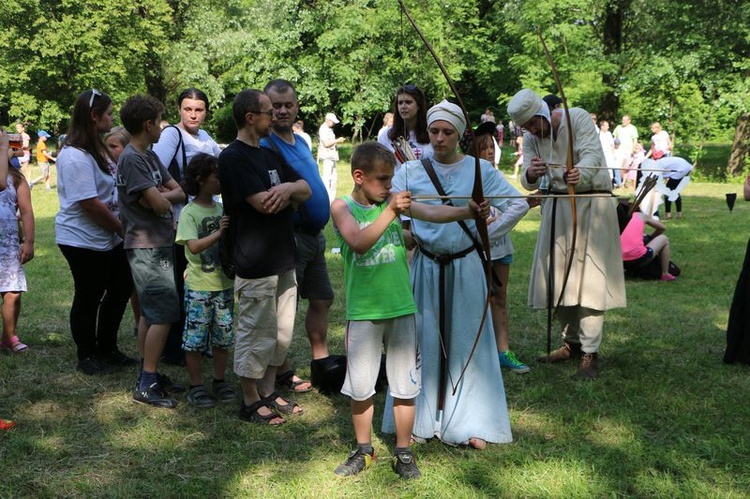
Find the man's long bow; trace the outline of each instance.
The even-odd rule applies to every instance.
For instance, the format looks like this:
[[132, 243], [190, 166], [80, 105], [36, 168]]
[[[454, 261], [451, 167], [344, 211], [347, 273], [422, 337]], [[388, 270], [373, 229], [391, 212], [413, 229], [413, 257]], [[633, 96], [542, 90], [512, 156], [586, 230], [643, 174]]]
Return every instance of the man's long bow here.
[[[566, 174], [570, 172], [574, 167], [574, 149], [573, 144], [574, 138], [574, 134], [568, 106], [563, 87], [556, 66], [542, 35], [540, 28], [537, 28], [537, 34], [545, 53], [545, 55], [549, 64], [563, 105], [568, 132]], [[561, 305], [575, 256], [575, 251], [577, 236], [577, 210], [575, 194], [575, 186], [567, 184], [567, 190], [571, 204], [573, 233], [566, 267], [559, 297], [555, 306], [555, 311]], [[548, 325], [547, 352], [548, 358], [551, 352], [551, 325]], [[554, 227], [554, 219], [550, 227]], [[551, 245], [551, 250], [555, 249]], [[553, 268], [550, 272], [554, 272]], [[550, 302], [547, 306], [551, 306]]]
[[[484, 201], [482, 176], [477, 146], [468, 112], [454, 84], [442, 62], [415, 22], [402, 0], [398, 0], [399, 6], [439, 67], [458, 103], [462, 110], [472, 142], [473, 155], [475, 160], [475, 174], [472, 192], [472, 200], [479, 205]], [[453, 387], [454, 396], [474, 354], [487, 316], [489, 306], [492, 281], [491, 258], [489, 236], [486, 221], [475, 214], [475, 219], [477, 230], [480, 236], [484, 252], [485, 272], [487, 284], [487, 295], [480, 324], [471, 351], [459, 376]]]

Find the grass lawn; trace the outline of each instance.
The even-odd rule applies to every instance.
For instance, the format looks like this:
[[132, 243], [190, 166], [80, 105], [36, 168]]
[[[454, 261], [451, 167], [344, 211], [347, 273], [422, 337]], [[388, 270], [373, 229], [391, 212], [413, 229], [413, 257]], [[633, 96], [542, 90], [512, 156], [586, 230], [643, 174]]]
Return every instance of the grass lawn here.
[[[237, 403], [200, 411], [182, 401], [176, 410], [159, 410], [132, 403], [131, 395], [136, 370], [92, 378], [75, 372], [75, 348], [67, 325], [73, 285], [67, 265], [54, 243], [54, 216], [57, 210], [56, 192], [32, 191], [37, 220], [36, 257], [27, 267], [30, 291], [24, 295], [19, 332], [32, 349], [23, 356], [0, 356], [0, 417], [16, 420], [18, 428], [0, 434], [0, 497], [695, 497], [746, 497], [750, 486], [750, 367], [722, 364], [728, 309], [750, 230], [750, 203], [739, 202], [730, 215], [723, 194], [742, 191], [739, 185], [692, 182], [684, 193], [684, 219], [667, 222], [674, 258], [684, 273], [675, 283], [627, 282], [628, 307], [606, 313], [599, 379], [592, 383], [572, 382], [575, 364], [542, 366], [532, 362], [545, 346], [545, 313], [526, 308], [529, 271], [539, 224], [539, 210], [533, 210], [512, 233], [516, 251], [508, 289], [512, 347], [533, 369], [527, 376], [504, 375], [515, 442], [507, 445], [490, 445], [484, 452], [450, 447], [434, 441], [416, 447], [423, 478], [414, 482], [400, 482], [388, 466], [393, 440], [377, 432], [373, 445], [382, 458], [374, 468], [355, 478], [341, 480], [332, 473], [353, 444], [348, 401], [341, 396], [326, 397], [314, 392], [297, 397], [306, 412], [278, 429], [239, 422]], [[327, 253], [336, 295], [329, 332], [332, 353], [341, 353], [344, 329], [341, 256]], [[309, 353], [302, 325], [305, 305], [299, 311], [292, 353], [302, 376], [309, 375]], [[121, 349], [135, 355], [132, 316], [128, 312], [120, 330]], [[340, 194], [352, 188], [347, 163], [339, 167]], [[185, 370], [166, 366], [163, 372], [185, 383]], [[378, 395], [375, 427], [379, 428], [383, 399]], [[329, 248], [334, 244], [330, 223], [327, 232]], [[209, 363], [205, 361], [205, 380], [209, 381]]]

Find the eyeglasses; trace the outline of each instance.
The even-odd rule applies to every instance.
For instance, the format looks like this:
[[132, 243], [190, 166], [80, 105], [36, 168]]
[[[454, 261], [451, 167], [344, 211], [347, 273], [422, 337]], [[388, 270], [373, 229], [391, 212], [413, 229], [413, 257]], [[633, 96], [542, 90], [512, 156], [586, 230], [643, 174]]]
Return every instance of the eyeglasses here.
[[95, 97], [103, 95], [97, 90], [92, 88], [91, 91], [91, 96], [89, 102], [89, 108], [92, 109], [94, 103]]
[[406, 84], [401, 87], [401, 88], [406, 91], [410, 92], [414, 92], [418, 90], [419, 90], [417, 86], [418, 85], [410, 84]]
[[272, 118], [274, 114], [274, 112], [272, 108], [271, 110], [265, 111], [247, 111], [253, 114], [266, 115], [270, 118]]

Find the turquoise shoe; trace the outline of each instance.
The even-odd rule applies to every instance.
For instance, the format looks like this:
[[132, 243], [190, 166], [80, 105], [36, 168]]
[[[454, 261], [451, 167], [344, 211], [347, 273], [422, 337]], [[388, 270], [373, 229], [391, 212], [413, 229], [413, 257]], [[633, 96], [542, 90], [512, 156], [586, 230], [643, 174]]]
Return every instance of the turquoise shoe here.
[[530, 368], [526, 365], [517, 359], [515, 355], [512, 351], [508, 350], [508, 351], [498, 353], [500, 365], [509, 369], [517, 374], [524, 374], [529, 372]]

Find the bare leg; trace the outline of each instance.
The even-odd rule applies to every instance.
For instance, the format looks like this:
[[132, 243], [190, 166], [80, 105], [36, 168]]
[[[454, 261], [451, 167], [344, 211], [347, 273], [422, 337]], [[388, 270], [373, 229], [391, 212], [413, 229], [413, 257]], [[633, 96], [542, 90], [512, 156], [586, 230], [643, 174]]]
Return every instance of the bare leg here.
[[201, 364], [202, 356], [201, 352], [187, 351], [185, 353], [186, 365], [190, 379], [191, 386], [197, 386], [203, 384], [201, 376]]
[[329, 356], [327, 341], [327, 333], [329, 317], [329, 310], [334, 300], [315, 300], [311, 299], [309, 301], [305, 324], [307, 334], [310, 344], [312, 352], [312, 358], [317, 359], [324, 358]]
[[21, 292], [9, 292], [2, 293], [3, 304], [2, 302], [2, 309], [3, 331], [2, 340], [6, 345], [10, 345], [10, 341], [13, 336], [17, 334], [16, 330], [18, 319], [20, 315], [21, 305]]
[[[306, 331], [311, 348], [313, 360], [321, 359], [329, 356], [327, 341], [327, 335], [329, 311], [334, 300], [324, 300], [312, 299], [308, 301], [308, 307], [305, 322]], [[291, 366], [288, 355], [282, 365], [278, 367], [277, 373], [285, 373], [291, 370]], [[307, 382], [299, 387], [304, 390], [312, 387]], [[292, 379], [295, 383], [303, 381], [302, 379], [295, 375]]]
[[223, 348], [213, 347], [212, 350], [214, 357], [213, 359], [214, 363], [214, 379], [219, 380], [224, 379], [226, 371], [226, 367], [228, 362], [228, 350]]
[[284, 360], [282, 364], [282, 365], [277, 368], [277, 372], [281, 373], [285, 373], [291, 370], [291, 364], [289, 360], [289, 359], [288, 355]]
[[[161, 356], [171, 324], [154, 324], [149, 326], [143, 339], [143, 370], [147, 372], [157, 372], [157, 367], [158, 361]], [[141, 341], [140, 327], [139, 329], [139, 350]], [[141, 324], [145, 324], [145, 318], [142, 317]]]
[[355, 436], [357, 444], [367, 444], [371, 442], [371, 428], [374, 411], [374, 408], [372, 398], [369, 398], [364, 401], [359, 401], [351, 400], [352, 419], [355, 433]]
[[148, 329], [148, 325], [145, 319], [145, 317], [141, 316], [137, 324], [138, 331], [138, 335], [137, 339], [139, 354], [142, 359], [145, 357], [145, 341]]
[[413, 429], [415, 417], [415, 403], [414, 399], [402, 399], [394, 398], [394, 405], [393, 410], [396, 429], [396, 447], [404, 448], [409, 447]]
[[494, 293], [491, 298], [491, 311], [498, 352], [503, 352], [510, 349], [509, 344], [508, 318], [507, 309], [507, 286], [509, 274], [509, 265], [497, 263], [493, 263], [493, 268], [501, 282], [501, 286], [496, 288]]
[[660, 235], [650, 240], [647, 246], [653, 250], [654, 254], [660, 258], [660, 263], [662, 275], [666, 275], [669, 271], [670, 251], [668, 238], [664, 235]]
[[140, 308], [138, 296], [135, 290], [134, 290], [131, 295], [130, 299], [130, 303], [134, 319], [134, 322], [137, 329], [139, 326], [140, 319], [141, 315], [140, 312]]

